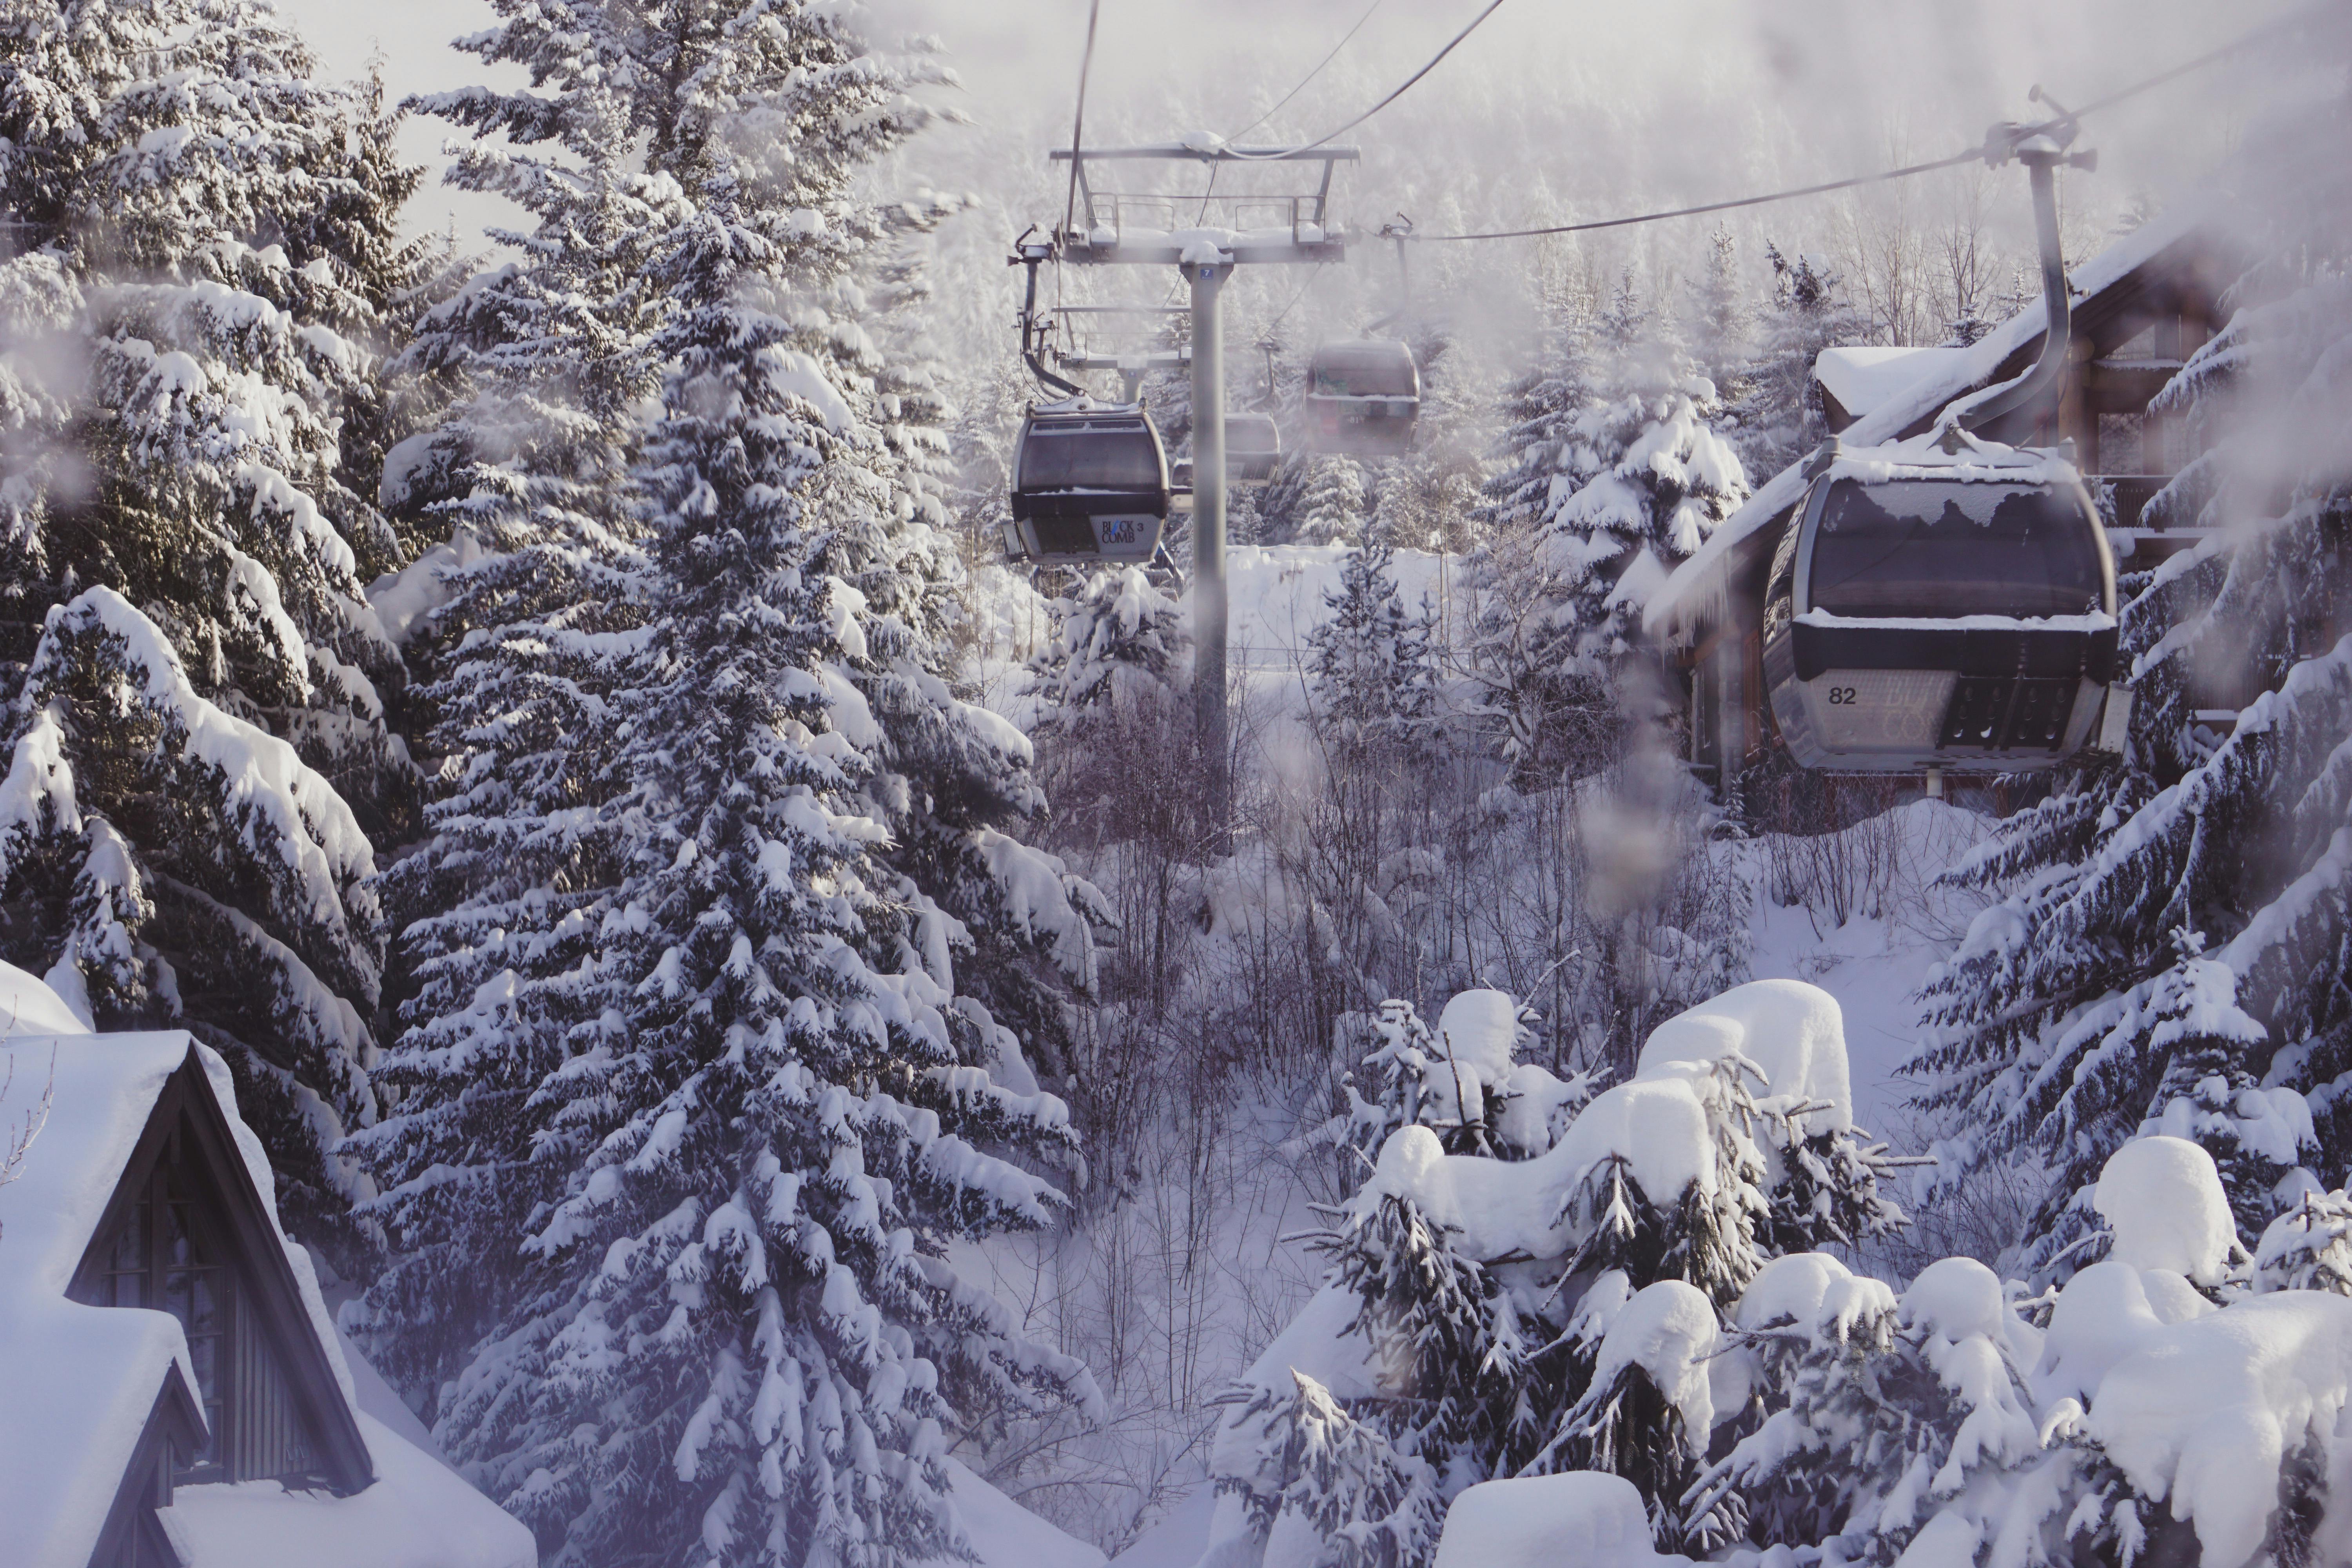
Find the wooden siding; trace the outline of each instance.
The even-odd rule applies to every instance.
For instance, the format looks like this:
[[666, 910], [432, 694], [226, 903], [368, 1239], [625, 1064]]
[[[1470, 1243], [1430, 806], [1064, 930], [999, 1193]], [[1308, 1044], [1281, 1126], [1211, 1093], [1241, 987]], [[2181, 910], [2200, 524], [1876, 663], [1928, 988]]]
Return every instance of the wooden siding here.
[[228, 1463], [233, 1479], [278, 1479], [291, 1482], [310, 1478], [317, 1467], [314, 1449], [305, 1434], [305, 1423], [280, 1360], [270, 1344], [258, 1314], [241, 1300], [235, 1316], [234, 1384], [227, 1402]]

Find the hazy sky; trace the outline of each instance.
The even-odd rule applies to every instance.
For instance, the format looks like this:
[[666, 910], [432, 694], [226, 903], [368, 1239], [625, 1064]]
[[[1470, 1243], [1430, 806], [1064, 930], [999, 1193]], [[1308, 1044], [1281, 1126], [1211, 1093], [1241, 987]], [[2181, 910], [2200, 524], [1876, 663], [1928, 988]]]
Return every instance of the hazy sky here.
[[[1430, 140], [1459, 131], [1465, 168], [1478, 161], [1481, 117], [1509, 116], [1527, 101], [1577, 103], [1589, 133], [1556, 148], [1557, 167], [1530, 171], [1569, 189], [1578, 165], [1639, 170], [1638, 189], [1675, 201], [1732, 195], [1756, 178], [1811, 179], [1859, 171], [1888, 156], [1939, 153], [1974, 142], [1992, 119], [2031, 114], [2025, 90], [2038, 82], [2077, 102], [2210, 47], [2285, 6], [2269, 0], [1511, 0], [1398, 108], [1353, 136], [1367, 151], [1360, 180], [1378, 185], [1382, 158], [1428, 154]], [[1104, 0], [1088, 113], [1104, 134], [1174, 134], [1183, 104], [1213, 127], [1232, 130], [1287, 89], [1366, 11], [1365, 0]], [[871, 0], [878, 35], [937, 34], [966, 82], [950, 100], [978, 126], [943, 131], [910, 161], [972, 177], [957, 143], [1003, 145], [1007, 129], [1066, 138], [1087, 0]], [[282, 0], [334, 74], [356, 74], [380, 51], [396, 93], [478, 80], [479, 63], [448, 49], [448, 39], [493, 24], [487, 0], [408, 0], [396, 7], [353, 0]], [[2214, 73], [2095, 121], [2105, 189], [2159, 191], [2209, 162], [2254, 89]], [[1312, 136], [1355, 111], [1419, 64], [1481, 7], [1478, 0], [1383, 0], [1345, 51], [1260, 135]], [[422, 195], [413, 219], [419, 227], [478, 227], [486, 209], [436, 185]], [[407, 133], [417, 156], [434, 155], [446, 129], [420, 121]], [[1491, 197], [1499, 171], [1486, 170], [1478, 189]]]

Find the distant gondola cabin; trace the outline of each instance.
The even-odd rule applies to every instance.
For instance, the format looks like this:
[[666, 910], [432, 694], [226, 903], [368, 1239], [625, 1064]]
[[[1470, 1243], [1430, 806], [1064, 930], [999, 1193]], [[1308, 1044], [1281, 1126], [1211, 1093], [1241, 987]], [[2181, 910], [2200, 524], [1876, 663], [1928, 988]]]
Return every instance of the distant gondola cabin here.
[[1310, 448], [1319, 453], [1371, 458], [1399, 456], [1411, 450], [1420, 408], [1422, 388], [1418, 364], [1409, 346], [1400, 341], [1368, 341], [1325, 343], [1315, 350], [1308, 367], [1304, 415]]

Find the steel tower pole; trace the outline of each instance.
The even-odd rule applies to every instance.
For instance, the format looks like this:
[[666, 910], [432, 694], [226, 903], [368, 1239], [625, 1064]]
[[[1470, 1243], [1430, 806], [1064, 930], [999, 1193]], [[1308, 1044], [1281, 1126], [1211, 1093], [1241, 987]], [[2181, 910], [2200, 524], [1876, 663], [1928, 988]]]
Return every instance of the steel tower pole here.
[[1204, 809], [1213, 854], [1231, 852], [1231, 754], [1226, 688], [1227, 589], [1225, 574], [1227, 502], [1221, 291], [1233, 268], [1232, 263], [1186, 262], [1181, 268], [1191, 287], [1192, 463], [1194, 555], [1193, 584], [1196, 734], [1205, 771]]

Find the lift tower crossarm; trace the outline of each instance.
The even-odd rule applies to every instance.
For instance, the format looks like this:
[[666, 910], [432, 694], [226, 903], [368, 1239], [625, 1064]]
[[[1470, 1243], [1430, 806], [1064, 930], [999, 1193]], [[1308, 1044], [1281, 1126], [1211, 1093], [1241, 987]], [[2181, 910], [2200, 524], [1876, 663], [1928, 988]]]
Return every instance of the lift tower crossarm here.
[[[1221, 145], [1203, 147], [1181, 142], [1105, 149], [1087, 147], [1076, 153], [1081, 162], [1186, 160], [1203, 162], [1317, 162], [1328, 164], [1342, 162], [1360, 162], [1360, 150], [1353, 147], [1288, 148], [1272, 147], [1255, 148]], [[1050, 149], [1051, 161], [1066, 163], [1073, 155], [1069, 149]]]
[[[1206, 238], [1232, 264], [1320, 264], [1345, 260], [1347, 239], [1329, 224], [1329, 194], [1336, 165], [1360, 161], [1360, 150], [1351, 147], [1289, 148], [1244, 148], [1217, 143], [1176, 142], [1107, 149], [1051, 149], [1051, 161], [1072, 162], [1080, 216], [1055, 237], [1059, 259], [1076, 264], [1131, 264], [1182, 266], [1188, 251]], [[1155, 212], [1171, 210], [1171, 197], [1133, 195], [1097, 190], [1087, 171], [1091, 163], [1151, 162], [1302, 163], [1321, 166], [1317, 190], [1287, 196], [1231, 198], [1254, 208], [1283, 208], [1286, 221], [1266, 227], [1145, 226], [1131, 220], [1130, 205], [1139, 204]]]

